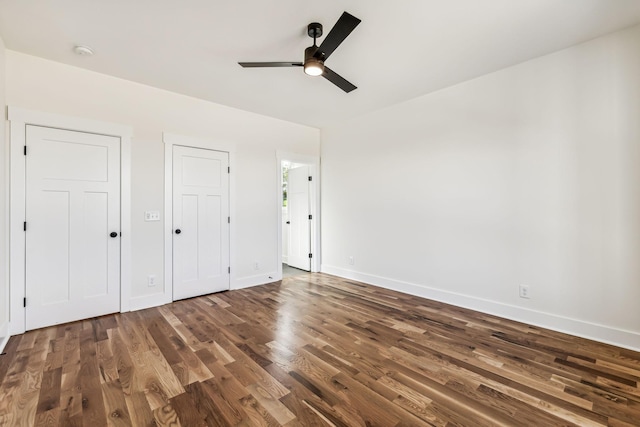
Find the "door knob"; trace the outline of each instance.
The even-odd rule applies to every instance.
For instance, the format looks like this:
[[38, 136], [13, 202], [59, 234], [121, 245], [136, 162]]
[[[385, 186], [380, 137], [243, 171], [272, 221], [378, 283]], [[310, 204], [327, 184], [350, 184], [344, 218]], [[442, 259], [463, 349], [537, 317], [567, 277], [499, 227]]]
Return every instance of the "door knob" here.
[[180, 229], [176, 229], [175, 232], [176, 234], [180, 234], [181, 232], [181, 230]]
[[111, 232], [110, 235], [111, 238], [116, 238], [118, 234], [117, 232]]
[[290, 221], [286, 221], [286, 224], [290, 224]]

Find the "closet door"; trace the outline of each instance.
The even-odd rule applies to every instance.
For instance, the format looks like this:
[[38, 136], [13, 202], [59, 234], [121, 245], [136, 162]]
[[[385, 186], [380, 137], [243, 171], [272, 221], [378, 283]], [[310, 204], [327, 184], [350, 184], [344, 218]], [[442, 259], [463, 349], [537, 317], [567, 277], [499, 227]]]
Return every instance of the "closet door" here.
[[26, 167], [26, 328], [33, 329], [120, 311], [120, 138], [30, 125], [26, 129], [27, 152]]
[[228, 153], [191, 147], [173, 146], [173, 299], [177, 300], [229, 289], [230, 282], [229, 265], [229, 193]]

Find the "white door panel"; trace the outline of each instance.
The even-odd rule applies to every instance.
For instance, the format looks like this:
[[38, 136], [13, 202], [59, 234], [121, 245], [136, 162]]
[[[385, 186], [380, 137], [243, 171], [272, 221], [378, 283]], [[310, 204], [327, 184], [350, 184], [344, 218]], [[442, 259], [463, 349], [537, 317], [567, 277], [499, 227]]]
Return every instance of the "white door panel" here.
[[310, 225], [309, 214], [310, 210], [309, 205], [310, 200], [309, 193], [309, 170], [308, 166], [301, 166], [289, 170], [288, 175], [287, 197], [288, 201], [289, 219], [289, 251], [287, 261], [288, 265], [303, 270], [310, 271], [311, 261], [308, 255], [311, 253], [310, 246]]
[[229, 192], [228, 153], [190, 147], [174, 146], [173, 157], [173, 219], [174, 223], [173, 248], [173, 299], [177, 300], [229, 289]]
[[223, 248], [219, 242], [223, 241], [222, 231], [224, 227], [220, 227], [227, 222], [223, 216], [223, 210], [221, 196], [208, 195], [203, 199], [205, 216], [202, 220], [202, 228], [200, 234], [200, 247], [199, 249], [202, 253], [209, 254], [208, 260], [202, 267], [203, 275], [207, 277], [215, 277], [219, 276], [223, 273], [223, 269], [227, 271], [228, 265], [222, 265], [223, 258], [228, 259], [222, 255], [228, 248]]
[[120, 138], [27, 125], [26, 192], [26, 298], [26, 327], [32, 329], [117, 312], [120, 308], [120, 237], [111, 238], [109, 234], [120, 231]]
[[110, 231], [107, 226], [108, 222], [108, 193], [86, 192], [84, 196], [84, 232], [80, 238], [85, 249], [82, 260], [83, 276], [87, 284], [83, 288], [83, 293], [84, 297], [89, 297], [105, 295], [108, 293], [108, 282], [109, 274], [108, 257], [109, 237]]
[[[41, 274], [47, 271], [47, 277], [41, 278], [46, 281], [46, 286], [42, 286], [35, 289], [26, 296], [30, 299], [29, 309], [38, 301], [31, 301], [30, 293], [42, 295], [42, 300], [39, 304], [50, 305], [68, 301], [70, 297], [69, 293], [70, 277], [70, 240], [69, 207], [70, 195], [68, 191], [42, 191], [39, 196], [42, 205], [46, 207], [47, 214], [42, 216], [41, 221], [36, 221], [35, 215], [29, 215], [29, 231], [27, 241], [27, 278], [31, 280], [27, 283], [28, 291], [32, 290], [30, 284], [35, 284], [35, 280], [40, 278]], [[38, 240], [45, 242], [47, 244], [37, 244]], [[27, 204], [33, 206], [33, 202]]]
[[175, 272], [176, 277], [182, 282], [188, 283], [197, 280], [199, 276], [198, 269], [199, 262], [198, 257], [198, 196], [191, 194], [181, 194], [181, 202], [179, 206], [180, 214], [174, 216], [174, 221], [177, 225], [174, 229], [182, 231], [179, 236], [174, 236], [174, 256], [175, 260], [179, 266]]

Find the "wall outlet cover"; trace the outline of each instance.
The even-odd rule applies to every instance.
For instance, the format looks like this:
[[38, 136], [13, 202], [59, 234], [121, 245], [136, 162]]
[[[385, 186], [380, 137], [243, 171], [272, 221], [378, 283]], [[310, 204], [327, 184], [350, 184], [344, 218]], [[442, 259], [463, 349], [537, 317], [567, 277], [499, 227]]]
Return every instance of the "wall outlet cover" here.
[[160, 219], [160, 212], [158, 211], [145, 211], [145, 221], [159, 221]]

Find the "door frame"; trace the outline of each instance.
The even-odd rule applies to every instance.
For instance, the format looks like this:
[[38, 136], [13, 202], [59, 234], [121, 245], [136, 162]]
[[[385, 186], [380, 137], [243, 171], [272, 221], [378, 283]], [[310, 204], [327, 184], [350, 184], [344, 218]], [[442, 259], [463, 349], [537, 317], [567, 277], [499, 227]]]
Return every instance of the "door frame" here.
[[235, 276], [235, 247], [236, 235], [235, 224], [236, 220], [235, 197], [235, 172], [236, 147], [234, 142], [211, 140], [163, 132], [162, 138], [165, 146], [164, 155], [165, 176], [164, 213], [164, 277], [165, 285], [162, 300], [159, 304], [165, 304], [173, 301], [173, 149], [174, 145], [224, 152], [228, 153], [230, 170], [229, 179], [229, 214], [230, 218], [229, 237], [229, 262], [231, 269], [229, 279], [229, 288], [234, 290]]
[[24, 333], [26, 329], [26, 310], [23, 304], [26, 292], [25, 270], [26, 266], [26, 236], [22, 225], [26, 219], [26, 159], [23, 148], [26, 144], [26, 126], [31, 125], [112, 136], [120, 139], [120, 233], [120, 312], [130, 311], [131, 279], [131, 147], [132, 127], [113, 123], [31, 110], [8, 106], [8, 114], [10, 133], [10, 189], [9, 238], [10, 249], [9, 260], [10, 312], [10, 331], [12, 335]]
[[278, 280], [282, 280], [282, 206], [283, 202], [282, 185], [282, 161], [288, 161], [294, 163], [304, 164], [309, 166], [309, 172], [312, 177], [310, 188], [310, 214], [312, 215], [311, 226], [311, 251], [312, 255], [311, 264], [311, 272], [320, 272], [321, 264], [321, 250], [320, 227], [321, 222], [320, 213], [320, 157], [300, 154], [282, 151], [276, 151], [276, 164], [278, 177], [277, 181], [278, 185], [277, 190], [278, 226], [277, 259], [277, 274]]

